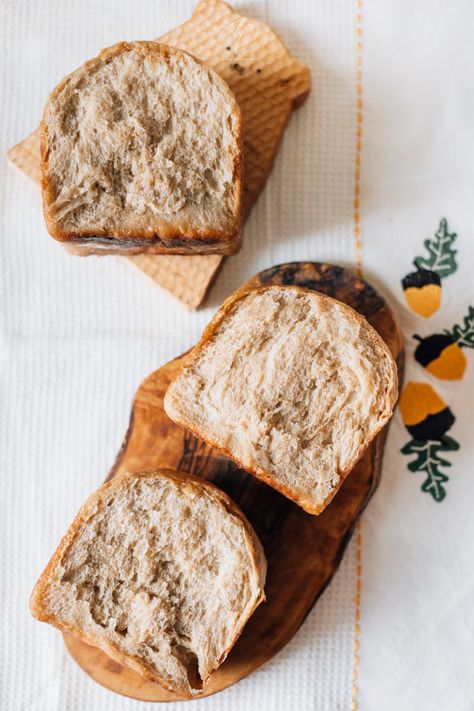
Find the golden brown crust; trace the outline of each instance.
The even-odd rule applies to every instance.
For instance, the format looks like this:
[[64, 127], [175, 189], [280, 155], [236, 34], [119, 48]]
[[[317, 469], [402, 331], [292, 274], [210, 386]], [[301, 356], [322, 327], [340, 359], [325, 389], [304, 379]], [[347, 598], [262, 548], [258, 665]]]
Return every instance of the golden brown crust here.
[[87, 61], [80, 67], [65, 77], [51, 92], [46, 105], [53, 101], [67, 84], [77, 73], [95, 67], [125, 51], [135, 50], [147, 57], [165, 60], [169, 57], [180, 58], [183, 54], [191, 57], [199, 64], [204, 67], [224, 91], [234, 106], [234, 116], [236, 120], [239, 146], [233, 156], [233, 177], [237, 195], [236, 216], [229, 230], [187, 228], [185, 233], [179, 224], [160, 220], [158, 231], [143, 225], [140, 232], [121, 229], [112, 231], [94, 230], [69, 231], [61, 228], [55, 219], [51, 206], [54, 202], [54, 194], [53, 187], [47, 177], [48, 167], [47, 129], [44, 111], [41, 123], [41, 145], [40, 149], [42, 181], [42, 198], [44, 218], [48, 232], [56, 240], [71, 246], [70, 252], [83, 255], [96, 254], [135, 254], [139, 253], [162, 254], [212, 254], [231, 255], [237, 253], [241, 247], [242, 229], [243, 170], [242, 151], [243, 144], [241, 112], [233, 93], [224, 80], [201, 60], [190, 53], [175, 47], [154, 41], [139, 41], [131, 43], [120, 42], [102, 50], [97, 57]]
[[[392, 365], [392, 387], [387, 391], [381, 424], [370, 439], [359, 450], [357, 454], [345, 468], [337, 471], [340, 477], [340, 483], [326, 498], [321, 504], [315, 506], [313, 502], [275, 479], [271, 473], [255, 465], [253, 466], [243, 462], [231, 452], [204, 433], [168, 413], [166, 409], [166, 394], [165, 398], [165, 409], [169, 417], [178, 424], [191, 431], [194, 436], [206, 442], [221, 454], [235, 462], [239, 467], [247, 471], [302, 507], [307, 512], [314, 515], [321, 513], [336, 494], [345, 479], [370, 445], [373, 440], [390, 419], [398, 396], [398, 377], [397, 368], [388, 347], [380, 336], [372, 329], [373, 333], [368, 334], [373, 340], [383, 347]], [[169, 385], [179, 378], [182, 372], [191, 367], [199, 358], [204, 347], [214, 336], [219, 326], [232, 312], [237, 303], [248, 294], [255, 293], [261, 293], [270, 289], [276, 289], [297, 291], [303, 294], [316, 296], [320, 299], [332, 302], [333, 298], [318, 292], [316, 293], [308, 289], [294, 285], [289, 286], [277, 285], [264, 285], [253, 287], [241, 287], [226, 299], [205, 329], [200, 340], [192, 350], [188, 359]], [[337, 302], [361, 323], [367, 324], [366, 318], [342, 302]]]
[[84, 634], [80, 628], [57, 619], [47, 612], [45, 598], [53, 572], [76, 539], [85, 520], [94, 513], [95, 507], [102, 499], [104, 492], [119, 488], [130, 477], [154, 478], [159, 477], [171, 479], [181, 484], [195, 484], [201, 494], [204, 490], [210, 498], [220, 502], [230, 514], [236, 517], [242, 524], [246, 543], [253, 569], [258, 575], [261, 594], [235, 633], [233, 640], [214, 668], [220, 665], [234, 645], [247, 621], [255, 609], [265, 598], [263, 590], [266, 574], [266, 560], [263, 548], [250, 523], [238, 506], [221, 490], [212, 483], [194, 475], [169, 469], [157, 469], [157, 470], [123, 474], [104, 484], [90, 496], [79, 511], [40, 577], [33, 590], [30, 599], [30, 612], [37, 620], [46, 622], [80, 639], [87, 644], [100, 648], [110, 657], [119, 663], [133, 669], [143, 677], [187, 698], [192, 698], [203, 691], [197, 690], [191, 694], [188, 688], [175, 686], [158, 676], [151, 667], [141, 662], [134, 657], [124, 654], [109, 642], [91, 634]]

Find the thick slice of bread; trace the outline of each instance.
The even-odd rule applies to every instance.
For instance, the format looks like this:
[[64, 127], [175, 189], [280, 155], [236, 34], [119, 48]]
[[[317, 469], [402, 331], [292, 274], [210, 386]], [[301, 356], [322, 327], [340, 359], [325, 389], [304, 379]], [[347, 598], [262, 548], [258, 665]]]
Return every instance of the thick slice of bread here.
[[113, 659], [132, 668], [148, 679], [189, 698], [199, 694], [209, 675], [226, 657], [250, 615], [264, 598], [266, 563], [261, 544], [243, 513], [220, 489], [202, 479], [168, 469], [121, 476], [104, 485], [90, 497], [81, 509], [39, 580], [32, 594], [30, 606], [34, 616], [101, 648]]
[[164, 403], [169, 417], [218, 449], [248, 471], [277, 489], [311, 513], [317, 514], [324, 509], [371, 441], [391, 416], [397, 395], [397, 369], [387, 346], [365, 319], [347, 306], [327, 296], [294, 286], [264, 286], [235, 292], [220, 308], [180, 373], [167, 390]]
[[233, 94], [223, 79], [200, 61], [179, 49], [155, 42], [116, 43], [64, 79], [51, 93], [43, 113], [41, 149], [43, 201], [46, 224], [51, 235], [77, 252], [128, 253], [201, 253], [234, 254], [240, 246], [242, 181], [241, 114]]

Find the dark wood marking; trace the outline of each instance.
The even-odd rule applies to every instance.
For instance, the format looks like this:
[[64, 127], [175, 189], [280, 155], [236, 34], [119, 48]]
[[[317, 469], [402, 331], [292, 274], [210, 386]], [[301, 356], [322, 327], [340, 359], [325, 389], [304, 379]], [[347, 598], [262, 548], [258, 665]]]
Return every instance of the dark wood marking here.
[[370, 320], [373, 315], [384, 307], [385, 303], [383, 299], [368, 282], [358, 276], [355, 271], [332, 265], [320, 263], [297, 262], [277, 266], [262, 272], [253, 280], [257, 283], [297, 284], [306, 288], [321, 292], [346, 303]]
[[[191, 472], [212, 481], [228, 493], [247, 515], [264, 545], [268, 563], [266, 590], [267, 601], [256, 610], [226, 661], [212, 676], [206, 689], [206, 695], [222, 690], [255, 670], [273, 656], [290, 640], [336, 572], [357, 520], [379, 484], [387, 427], [382, 431], [345, 481], [335, 498], [320, 516], [312, 516], [241, 469], [168, 419], [163, 410], [163, 398], [169, 383], [186, 359], [186, 353], [152, 373], [140, 386], [135, 397], [128, 432], [109, 476], [115, 476], [124, 472], [166, 466]], [[351, 270], [328, 264], [298, 262], [277, 266], [262, 272], [246, 282], [246, 286], [265, 284], [294, 284], [325, 293], [347, 303], [366, 316], [387, 343], [398, 363], [400, 383], [403, 375], [403, 344], [396, 320], [384, 300], [373, 287]], [[178, 700], [176, 696], [122, 666], [120, 674], [104, 653], [70, 636], [65, 636], [66, 644], [72, 656], [83, 669], [98, 682], [120, 694], [143, 700], [156, 701]]]

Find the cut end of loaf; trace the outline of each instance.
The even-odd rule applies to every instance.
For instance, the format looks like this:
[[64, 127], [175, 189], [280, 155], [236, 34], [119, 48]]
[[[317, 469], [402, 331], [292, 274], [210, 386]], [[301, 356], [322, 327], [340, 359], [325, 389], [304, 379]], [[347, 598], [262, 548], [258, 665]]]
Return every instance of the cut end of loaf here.
[[235, 253], [240, 247], [242, 179], [240, 110], [231, 91], [219, 75], [185, 52], [157, 42], [133, 42], [114, 45], [64, 79], [52, 92], [45, 107], [42, 125], [42, 167], [43, 203], [47, 227], [53, 237], [84, 252], [111, 253]]
[[170, 386], [165, 397], [165, 409], [170, 418], [200, 437], [313, 514], [320, 513], [330, 501], [374, 437], [390, 419], [397, 396], [397, 369], [387, 346], [366, 320], [349, 307], [329, 297], [294, 286], [267, 286], [236, 292], [219, 310], [181, 372]]
[[215, 486], [193, 476], [168, 470], [125, 475], [105, 485], [90, 497], [79, 513], [35, 587], [30, 604], [32, 615], [99, 647], [113, 659], [135, 670], [144, 677], [186, 697], [199, 695], [212, 671], [222, 663], [250, 615], [263, 598], [266, 564], [262, 548], [248, 521], [232, 501]]

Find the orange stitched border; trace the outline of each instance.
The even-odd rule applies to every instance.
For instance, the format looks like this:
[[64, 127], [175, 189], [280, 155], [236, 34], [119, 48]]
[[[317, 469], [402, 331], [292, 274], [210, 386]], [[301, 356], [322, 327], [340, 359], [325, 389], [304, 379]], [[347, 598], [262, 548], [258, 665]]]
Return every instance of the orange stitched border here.
[[[357, 108], [357, 119], [355, 165], [354, 210], [354, 242], [356, 257], [357, 270], [360, 276], [362, 275], [362, 245], [360, 223], [361, 160], [363, 117], [362, 51], [362, 20], [361, 16], [362, 0], [355, 0], [356, 60]], [[355, 607], [354, 622], [354, 641], [351, 698], [351, 711], [356, 711], [358, 704], [358, 674], [360, 659], [360, 631], [361, 609], [362, 575], [362, 524], [360, 518], [356, 525], [355, 535], [356, 557], [356, 588], [354, 602]]]
[[357, 269], [360, 275], [362, 272], [362, 246], [360, 224], [360, 192], [361, 170], [361, 159], [363, 115], [362, 74], [362, 33], [361, 16], [362, 0], [356, 0], [356, 16], [355, 20], [356, 38], [356, 71], [357, 93], [357, 119], [356, 140], [355, 163], [355, 180], [354, 203], [354, 234], [356, 257]]
[[351, 711], [356, 711], [358, 703], [357, 701], [358, 693], [358, 671], [360, 658], [359, 654], [360, 644], [361, 595], [362, 589], [362, 524], [360, 518], [356, 525], [355, 535], [356, 555], [356, 589], [354, 601], [355, 608], [354, 625], [354, 639], [353, 662], [352, 677], [351, 700]]

